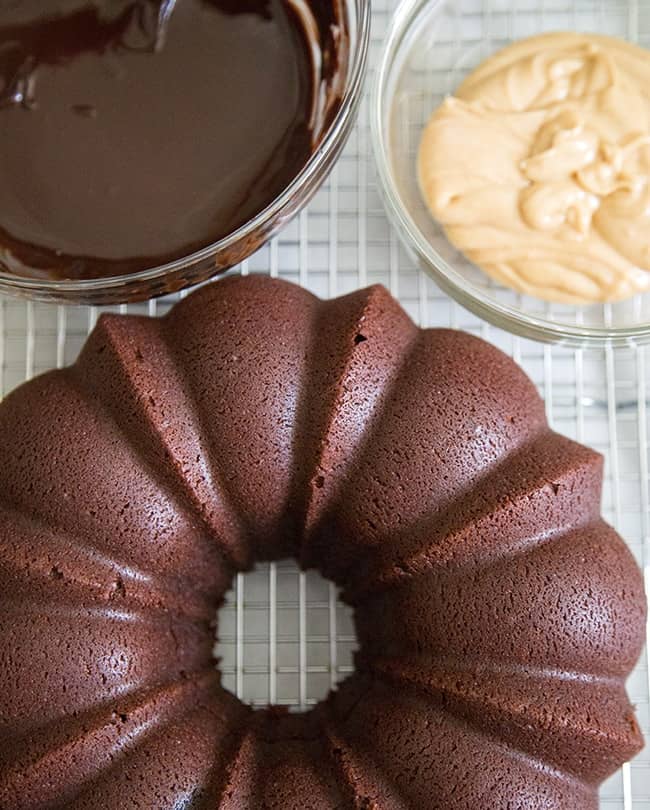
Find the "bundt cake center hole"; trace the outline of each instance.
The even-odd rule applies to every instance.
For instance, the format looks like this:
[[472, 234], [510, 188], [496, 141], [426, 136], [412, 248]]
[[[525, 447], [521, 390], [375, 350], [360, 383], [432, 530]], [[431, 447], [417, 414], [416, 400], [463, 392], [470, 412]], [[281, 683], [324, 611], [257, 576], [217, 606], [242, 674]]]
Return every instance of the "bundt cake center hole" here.
[[354, 671], [354, 653], [357, 647], [352, 610], [342, 602], [335, 586], [315, 571], [301, 572], [293, 560], [274, 563], [260, 563], [251, 572], [238, 575], [217, 616], [215, 654], [223, 685], [246, 703], [259, 708], [276, 705], [298, 712], [307, 710], [326, 697], [330, 689]]

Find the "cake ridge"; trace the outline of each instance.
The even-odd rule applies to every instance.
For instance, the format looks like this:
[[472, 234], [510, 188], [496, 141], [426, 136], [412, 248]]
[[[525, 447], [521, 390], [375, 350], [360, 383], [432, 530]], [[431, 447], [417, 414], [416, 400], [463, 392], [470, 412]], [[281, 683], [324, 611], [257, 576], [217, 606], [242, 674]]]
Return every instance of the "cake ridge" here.
[[370, 752], [365, 749], [357, 756], [342, 734], [341, 726], [363, 701], [366, 690], [370, 682], [368, 673], [358, 670], [340, 683], [337, 689], [331, 691], [326, 699], [313, 710], [317, 717], [324, 736], [326, 751], [343, 784], [347, 787], [347, 798], [351, 805], [351, 810], [364, 810], [375, 807], [376, 796], [364, 795], [356, 783], [365, 779], [377, 789], [382, 789], [389, 798], [390, 803], [386, 810], [410, 810], [397, 788], [386, 775], [381, 773]]
[[[347, 786], [351, 795], [353, 810], [364, 810], [368, 808], [381, 807], [377, 802], [377, 795], [380, 794], [380, 802], [387, 798], [390, 803], [385, 810], [411, 810], [410, 806], [400, 794], [398, 788], [385, 774], [381, 773], [377, 763], [373, 762], [371, 753], [364, 749], [360, 756], [356, 754], [354, 750], [334, 728], [334, 721], [323, 722], [324, 733], [327, 741], [331, 759], [336, 769]], [[373, 785], [375, 795], [370, 795], [357, 784], [365, 777], [364, 786]]]
[[[217, 794], [216, 807], [220, 810], [239, 810], [241, 797], [237, 792], [237, 779], [243, 770], [246, 781], [246, 791], [248, 796], [244, 795], [244, 800], [248, 799], [253, 807], [252, 801], [257, 801], [259, 787], [257, 783], [258, 775], [258, 768], [255, 736], [250, 726], [250, 718], [240, 728], [239, 738], [234, 747], [223, 768], [222, 783]], [[242, 763], [247, 763], [252, 763], [253, 772], [251, 775]]]
[[[212, 642], [207, 626], [201, 630], [192, 621], [180, 626], [174, 617], [159, 617], [149, 613], [139, 616], [89, 615], [83, 609], [75, 614], [58, 612], [22, 604], [7, 610], [4, 604], [0, 607], [7, 618], [3, 639], [10, 649], [18, 647], [23, 653], [5, 656], [1, 663], [0, 721], [1, 735], [24, 736], [45, 723], [84, 712], [105, 703], [117, 704], [129, 694], [184, 680], [186, 673], [213, 669]], [[33, 683], [43, 686], [26, 694], [24, 686]]]
[[[307, 568], [314, 566], [314, 554], [318, 557], [318, 547], [312, 550], [311, 545], [320, 539], [319, 535], [327, 524], [329, 515], [336, 509], [337, 502], [353, 484], [351, 477], [351, 463], [344, 468], [342, 477], [326, 506], [322, 508], [318, 519], [305, 534], [301, 550], [300, 563]], [[410, 356], [416, 349], [422, 330], [413, 323], [415, 332], [405, 349], [393, 378], [385, 389], [383, 403], [387, 407], [390, 402], [392, 391], [398, 388], [402, 374], [409, 361]], [[354, 460], [359, 461], [363, 456], [366, 446], [372, 442], [374, 436], [381, 426], [381, 414], [377, 414], [375, 418], [368, 421], [354, 449]], [[325, 571], [326, 575], [336, 581], [331, 571]]]
[[202, 288], [181, 301], [165, 317], [165, 333], [186, 380], [206, 433], [205, 440], [223, 481], [227, 482], [230, 503], [242, 523], [257, 560], [279, 559], [296, 553], [298, 536], [293, 507], [295, 468], [294, 437], [297, 407], [304, 376], [306, 355], [304, 338], [311, 333], [318, 299], [307, 290], [282, 280], [259, 275], [229, 276], [214, 285]]
[[354, 806], [346, 799], [344, 806], [339, 775], [330, 759], [329, 754], [323, 735], [321, 716], [317, 709], [298, 714], [289, 712], [283, 707], [271, 706], [253, 713], [251, 721], [257, 752], [258, 773], [256, 783], [265, 807], [276, 807], [287, 810], [344, 810]]
[[598, 673], [541, 666], [528, 663], [504, 662], [482, 656], [468, 656], [430, 655], [426, 653], [410, 656], [407, 662], [404, 658], [374, 655], [365, 656], [361, 649], [354, 654], [361, 670], [372, 670], [375, 665], [391, 666], [393, 662], [397, 665], [410, 666], [409, 661], [416, 662], [425, 667], [435, 667], [441, 671], [457, 672], [463, 675], [470, 675], [475, 670], [487, 676], [495, 676], [529, 678], [533, 680], [548, 680], [617, 687], [625, 683], [626, 677], [616, 674]]
[[208, 794], [211, 772], [221, 764], [221, 752], [226, 749], [239, 715], [237, 708], [231, 706], [227, 712], [217, 711], [215, 705], [198, 703], [153, 734], [139, 742], [128, 755], [115, 762], [113, 766], [99, 774], [93, 782], [85, 786], [68, 806], [72, 810], [104, 810], [108, 807], [158, 808], [165, 798], [173, 808], [201, 808], [214, 807]]
[[[590, 524], [605, 525], [600, 516], [600, 506], [602, 458], [597, 453], [585, 452], [576, 444], [546, 427], [475, 479], [440, 511], [423, 517], [419, 522], [390, 536], [397, 552], [387, 561], [379, 550], [364, 568], [364, 575], [345, 589], [344, 596], [351, 604], [357, 604], [381, 591], [437, 569], [457, 570], [467, 567], [481, 568], [516, 555], [528, 553], [540, 544], [549, 542]], [[538, 473], [543, 476], [527, 482], [508, 479], [516, 464], [521, 464], [529, 473], [537, 462], [541, 444], [547, 449], [552, 444], [565, 449], [554, 462], [557, 466], [553, 476], [549, 477], [550, 460], [546, 457]], [[514, 538], [505, 537], [498, 518], [519, 510], [520, 503], [526, 503], [528, 514], [535, 506], [539, 511], [532, 526], [516, 532]], [[577, 480], [588, 497], [578, 502], [572, 498], [572, 510], [567, 518], [563, 503], [553, 506], [561, 487], [575, 489]], [[553, 494], [549, 503], [535, 504], [535, 499], [541, 499], [550, 490]], [[399, 548], [405, 537], [413, 550]], [[495, 538], [494, 544], [487, 547], [484, 537]], [[579, 465], [573, 451], [580, 451], [582, 458]], [[428, 539], [420, 542], [423, 535]]]
[[215, 798], [209, 804], [215, 810], [222, 810], [221, 800], [227, 787], [227, 775], [237, 758], [238, 753], [243, 743], [243, 739], [248, 730], [248, 719], [245, 715], [239, 722], [239, 728], [230, 730], [230, 740], [222, 758], [215, 757], [205, 783], [205, 791], [207, 796]]
[[[19, 753], [32, 759], [30, 764], [17, 760], [10, 764], [4, 763], [0, 773], [0, 806], [26, 808], [34, 806], [34, 801], [29, 799], [33, 790], [50, 790], [50, 796], [37, 795], [39, 806], [48, 801], [62, 801], [64, 788], [71, 788], [76, 793], [96, 778], [100, 772], [112, 766], [116, 756], [122, 755], [136, 747], [139, 742], [161, 732], [165, 727], [186, 712], [199, 697], [202, 691], [208, 692], [211, 678], [203, 676], [203, 682], [180, 681], [130, 695], [121, 707], [107, 705], [84, 712], [81, 717], [88, 718], [77, 737], [70, 735], [78, 724], [71, 721], [69, 730], [59, 725], [55, 731], [54, 746], [50, 739], [40, 752], [29, 749]], [[93, 750], [88, 744], [93, 737], [99, 741], [111, 740], [110, 747], [103, 746], [104, 762], [100, 765], [93, 761]], [[65, 766], [59, 776], [60, 785], [52, 777], [58, 761]], [[14, 805], [17, 797], [28, 800], [24, 804]], [[75, 784], [70, 784], [71, 774], [76, 771]], [[94, 727], [86, 725], [95, 720]], [[130, 719], [135, 716], [135, 725]]]
[[[154, 578], [130, 564], [109, 556], [80, 537], [74, 537], [69, 531], [62, 535], [23, 511], [0, 506], [0, 577], [10, 580], [4, 584], [5, 595], [10, 588], [12, 599], [22, 599], [21, 591], [38, 589], [42, 594], [39, 598], [48, 603], [59, 602], [61, 595], [67, 600], [88, 600], [103, 602], [123, 602], [145, 610], [168, 610], [175, 614], [192, 619], [212, 619], [214, 612], [213, 600], [195, 590], [189, 592], [172, 579], [163, 581], [161, 576]], [[29, 550], [24, 543], [15, 543], [15, 528], [23, 523], [25, 531], [38, 538], [38, 552], [47, 556], [36, 557], [36, 547]], [[14, 533], [11, 539], [4, 536], [3, 524], [12, 520]], [[59, 595], [52, 592], [55, 587], [61, 588], [62, 584], [72, 590]]]
[[[156, 474], [161, 485], [170, 493], [177, 482], [183, 494], [181, 506], [193, 516], [217, 544], [219, 552], [235, 568], [245, 566], [250, 558], [250, 550], [242, 547], [241, 528], [228, 500], [227, 488], [214, 467], [211, 454], [205, 452], [201, 416], [191, 395], [182, 367], [169, 343], [164, 326], [167, 321], [135, 316], [119, 316], [103, 313], [77, 361], [71, 369], [82, 390], [97, 400], [146, 467]], [[188, 462], [179, 457], [178, 440], [195, 447], [194, 463], [199, 469], [191, 471]], [[180, 398], [173, 408], [163, 403], [169, 388], [173, 388], [175, 398]], [[131, 400], [131, 408], [124, 412], [124, 395]], [[162, 391], [157, 385], [162, 380]]]
[[[541, 762], [550, 763], [560, 772], [571, 775], [581, 782], [597, 784], [614, 773], [618, 765], [612, 765], [613, 752], [622, 752], [627, 760], [631, 758], [643, 748], [643, 741], [625, 690], [625, 678], [570, 679], [550, 680], [547, 671], [542, 677], [509, 682], [500, 681], [496, 692], [493, 672], [468, 671], [458, 672], [439, 666], [427, 666], [419, 669], [411, 662], [382, 661], [375, 659], [365, 665], [375, 676], [401, 688], [406, 685], [418, 693], [437, 701], [443, 710], [507, 746]], [[536, 696], [544, 690], [544, 682], [555, 692], [564, 690], [565, 705], [561, 705], [562, 694], [552, 694], [551, 709], [545, 710], [534, 704]], [[576, 714], [583, 704], [579, 692], [589, 687], [590, 708], [581, 718]], [[592, 719], [593, 715], [607, 718], [608, 730], [596, 728]], [[610, 717], [613, 702], [618, 717]], [[549, 736], [554, 744], [543, 749]], [[577, 686], [578, 694], [571, 696], [569, 692]], [[544, 751], [543, 760], [539, 755], [540, 750]]]
[[108, 619], [126, 624], [137, 623], [156, 623], [167, 619], [172, 620], [179, 624], [197, 628], [197, 622], [190, 617], [181, 615], [175, 616], [167, 611], [150, 615], [151, 611], [139, 609], [135, 607], [90, 604], [86, 603], [76, 604], [45, 604], [39, 599], [21, 599], [18, 606], [14, 600], [9, 601], [0, 597], [0, 608], [8, 614], [22, 610], [32, 610], [37, 613], [47, 611], [48, 615], [67, 617], [82, 615], [89, 618]]
[[[408, 481], [402, 480], [402, 475], [411, 475], [411, 458], [404, 455], [409, 448], [399, 446], [405, 434], [401, 433], [400, 416], [406, 419], [413, 416], [411, 390], [414, 379], [426, 379], [430, 363], [442, 374], [461, 340], [469, 341], [470, 337], [456, 330], [438, 329], [418, 329], [385, 400], [383, 409], [357, 455], [358, 463], [353, 475], [345, 478], [338, 490], [340, 494], [358, 493], [359, 466], [369, 478], [364, 495], [365, 509], [357, 508], [354, 514], [361, 513], [366, 519], [364, 524], [355, 525], [350, 533], [355, 545], [354, 555], [343, 555], [348, 542], [345, 534], [338, 536], [338, 525], [334, 515], [341, 511], [342, 500], [332, 502], [328, 511], [321, 520], [322, 536], [316, 536], [314, 544], [316, 556], [329, 546], [335, 535], [340, 546], [336, 569], [326, 569], [325, 574], [337, 581], [341, 578], [350, 579], [350, 565], [361, 570], [360, 559], [379, 554], [386, 538], [398, 537], [406, 528], [433, 514], [450, 509], [476, 486], [476, 472], [450, 493], [442, 494], [435, 505], [413, 519], [397, 509], [390, 518], [399, 517], [399, 527], [389, 523], [382, 531], [381, 524], [386, 516], [383, 506], [386, 490], [408, 492]], [[541, 399], [524, 373], [519, 371], [516, 385], [530, 397], [534, 396], [529, 417], [522, 428], [522, 413], [506, 419], [506, 412], [493, 414], [492, 418], [498, 423], [499, 433], [477, 419], [476, 434], [465, 438], [454, 435], [453, 439], [459, 447], [465, 446], [466, 455], [471, 458], [471, 443], [476, 442], [475, 452], [485, 452], [493, 456], [491, 463], [482, 462], [478, 475], [484, 478], [528, 443], [549, 431]], [[438, 446], [432, 435], [427, 435], [426, 448], [428, 463], [433, 469], [431, 481], [447, 476], [449, 462], [449, 445]], [[480, 362], [473, 352], [483, 353], [489, 361], [505, 369], [513, 362], [504, 354], [476, 338], [471, 338], [472, 346], [466, 347], [464, 360], [478, 367]], [[469, 371], [462, 368], [458, 373], [462, 385], [475, 387], [472, 396], [490, 390], [497, 407], [506, 407], [485, 382], [469, 375]], [[388, 435], [392, 441], [392, 468], [386, 472], [379, 459], [371, 457], [377, 443], [381, 439], [381, 461], [386, 461]], [[432, 418], [440, 418], [432, 397], [427, 406], [433, 411]], [[451, 427], [446, 423], [447, 441], [451, 441]], [[460, 390], [459, 397], [462, 405], [462, 397], [469, 392]], [[375, 495], [370, 494], [373, 487], [379, 490]], [[353, 588], [357, 579], [353, 576], [351, 584]], [[311, 558], [307, 556], [306, 564], [311, 565]], [[515, 408], [515, 402], [510, 400], [509, 405]], [[435, 381], [429, 387], [435, 391]], [[381, 476], [387, 476], [380, 486]], [[400, 415], [398, 407], [406, 411]]]
[[[197, 514], [194, 506], [189, 498], [183, 493], [174, 492], [169, 482], [143, 450], [139, 442], [132, 442], [129, 434], [117, 418], [101, 399], [93, 397], [76, 375], [71, 375], [70, 382], [77, 392], [83, 398], [104, 417], [109, 420], [112, 428], [124, 441], [124, 446], [128, 448], [139, 463], [142, 471], [166, 498], [172, 507], [176, 509], [192, 529], [195, 543], [198, 539], [209, 553], [214, 552], [221, 560], [228, 566], [228, 571], [232, 572], [231, 564], [224, 555], [223, 551], [218, 545], [207, 542], [211, 537], [206, 530], [204, 522]], [[191, 586], [201, 588], [205, 583], [197, 583], [193, 582]], [[225, 590], [220, 594], [215, 594], [215, 599], [219, 598], [225, 594]], [[148, 574], [155, 578], [155, 573]], [[218, 569], [216, 563], [213, 568]]]
[[[570, 535], [570, 543], [563, 537], [533, 548], [527, 555], [508, 558], [479, 571], [463, 570], [441, 574], [436, 572], [404, 582], [402, 586], [376, 595], [356, 608], [357, 635], [365, 656], [407, 657], [420, 653], [471, 658], [478, 652], [487, 660], [496, 658], [508, 664], [540, 665], [609, 675], [627, 676], [640, 654], [643, 640], [639, 631], [647, 613], [642, 581], [632, 554], [614, 530], [601, 523], [584, 526]], [[584, 566], [584, 559], [592, 560], [590, 566]]]
[[[301, 545], [298, 556], [302, 558], [314, 526], [327, 508], [327, 502], [336, 498], [346, 479], [346, 474], [372, 430], [378, 408], [389, 398], [391, 388], [398, 380], [401, 368], [419, 331], [405, 312], [382, 285], [376, 284], [338, 298], [319, 301], [314, 314], [313, 324], [307, 347], [306, 371], [302, 383], [294, 430], [294, 450], [296, 457], [304, 456], [309, 461], [305, 468], [296, 470], [293, 486], [294, 496], [299, 508], [298, 522], [300, 527]], [[368, 374], [369, 362], [359, 358], [361, 354], [378, 345], [380, 353], [391, 355], [378, 358], [389, 368], [382, 368], [379, 377], [363, 388], [363, 395], [359, 397], [353, 383]], [[343, 428], [344, 414], [354, 409], [354, 426]], [[339, 432], [338, 443], [345, 442], [345, 448], [331, 446]], [[376, 375], [378, 363], [374, 363]]]
[[[596, 784], [588, 782], [536, 756], [532, 756], [456, 716], [408, 685], [398, 691], [392, 683], [367, 675], [367, 694], [341, 722], [344, 736], [350, 748], [365, 751], [371, 748], [379, 769], [405, 798], [405, 808], [437, 808], [496, 807], [505, 809], [512, 806], [531, 808], [597, 808]], [[516, 780], [522, 794], [500, 793], [499, 783], [505, 780], [509, 785]], [[402, 742], [401, 757], [392, 757], [394, 747]], [[535, 775], [544, 779], [540, 785], [535, 780]]]
[[[26, 728], [12, 727], [7, 733], [11, 734], [14, 745], [10, 754], [11, 758], [16, 760], [38, 752], [39, 746], [34, 751], [32, 738], [39, 735], [42, 741], [46, 739], [45, 732], [51, 731], [55, 737], [55, 749], [59, 746], [59, 740], [65, 741], [78, 729], [80, 720], [84, 729], [103, 726], [112, 720], [116, 723], [122, 720], [121, 715], [129, 715], [134, 710], [165, 699], [178, 697], [181, 706], [185, 705], [185, 693], [202, 694], [208, 698], [214, 697], [215, 689], [219, 689], [218, 682], [218, 673], [208, 666], [186, 672], [183, 677], [174, 677], [154, 685], [132, 685], [106, 700], [88, 706], [75, 714], [71, 713], [61, 717], [52, 717]], [[51, 740], [48, 740], [47, 745], [40, 744], [40, 748], [47, 753]], [[226, 691], [222, 690], [224, 695], [231, 697]]]
[[[4, 399], [0, 413], [1, 448], [6, 461], [0, 472], [1, 503], [20, 513], [28, 513], [52, 531], [90, 538], [91, 546], [110, 554], [116, 554], [152, 576], [174, 570], [179, 581], [190, 571], [194, 582], [212, 588], [220, 556], [212, 543], [208, 543], [204, 532], [199, 532], [191, 518], [159, 484], [157, 477], [134, 458], [132, 449], [110, 417], [77, 385], [68, 370], [51, 371], [34, 379]], [[46, 418], [27, 424], [21, 405], [25, 397], [34, 407], [41, 408], [45, 398], [49, 409]], [[135, 492], [146, 499], [143, 510], [133, 510]], [[178, 557], [180, 550], [192, 543], [193, 556]], [[50, 451], [44, 455], [38, 447], [46, 442]]]

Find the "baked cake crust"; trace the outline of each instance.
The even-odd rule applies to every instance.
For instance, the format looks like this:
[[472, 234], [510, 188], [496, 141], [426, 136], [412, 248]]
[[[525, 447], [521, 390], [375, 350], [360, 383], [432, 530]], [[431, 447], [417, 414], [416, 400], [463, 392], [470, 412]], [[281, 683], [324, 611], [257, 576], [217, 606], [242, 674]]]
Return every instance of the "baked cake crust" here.
[[[373, 287], [327, 302], [290, 283], [252, 276], [229, 278], [195, 292], [160, 319], [103, 315], [74, 366], [43, 375], [14, 391], [0, 409], [0, 808], [199, 808], [287, 810], [504, 810], [508, 808], [582, 810], [597, 808], [597, 785], [642, 747], [642, 739], [623, 685], [641, 650], [646, 610], [641, 575], [622, 539], [600, 519], [601, 456], [550, 431], [539, 395], [521, 370], [495, 347], [459, 331], [417, 329], [383, 287]], [[212, 656], [214, 615], [237, 570], [289, 556], [335, 580], [354, 609], [360, 646], [356, 673], [316, 709], [302, 715], [248, 709], [221, 687]]]

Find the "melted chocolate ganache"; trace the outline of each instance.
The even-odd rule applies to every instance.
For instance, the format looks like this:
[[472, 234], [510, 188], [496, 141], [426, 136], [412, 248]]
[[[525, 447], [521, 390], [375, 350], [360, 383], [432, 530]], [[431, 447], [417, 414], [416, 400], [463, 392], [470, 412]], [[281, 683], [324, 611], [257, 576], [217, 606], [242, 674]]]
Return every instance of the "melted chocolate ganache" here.
[[304, 27], [297, 0], [201, 0], [151, 1], [10, 0], [0, 5], [0, 258], [15, 274], [74, 279], [114, 276], [148, 268], [185, 256], [225, 236], [266, 207], [302, 169], [317, 142], [316, 101], [320, 93], [313, 37], [315, 28], [322, 34], [335, 30], [334, 3], [301, 1], [313, 16], [311, 33]]

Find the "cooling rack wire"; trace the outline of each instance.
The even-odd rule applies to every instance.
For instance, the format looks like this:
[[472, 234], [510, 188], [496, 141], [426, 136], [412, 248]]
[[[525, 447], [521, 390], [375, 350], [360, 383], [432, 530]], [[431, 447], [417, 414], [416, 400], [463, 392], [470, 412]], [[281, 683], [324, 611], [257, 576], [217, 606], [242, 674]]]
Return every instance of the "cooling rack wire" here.
[[[575, 350], [544, 346], [511, 336], [484, 323], [454, 304], [414, 267], [385, 218], [373, 168], [366, 97], [363, 103], [359, 122], [340, 161], [315, 199], [279, 236], [241, 266], [241, 273], [264, 273], [298, 282], [325, 298], [373, 283], [384, 283], [421, 325], [459, 327], [497, 344], [525, 368], [545, 398], [549, 420], [556, 430], [600, 450], [607, 460], [603, 512], [625, 537], [645, 574], [646, 586], [650, 590], [649, 408], [647, 388], [650, 348]], [[225, 685], [253, 705], [276, 703], [299, 709], [312, 705], [351, 671], [355, 640], [350, 611], [339, 603], [333, 586], [312, 573], [303, 574], [290, 562], [260, 566], [250, 574], [240, 575], [220, 615], [220, 654]], [[25, 303], [3, 298], [0, 302], [0, 388], [4, 394], [35, 374], [72, 362], [101, 310]], [[607, 810], [650, 810], [650, 753], [647, 749], [606, 783], [601, 792], [601, 806]], [[650, 738], [648, 659], [646, 651], [628, 684], [646, 738]], [[374, 0], [370, 73], [376, 65], [384, 32], [397, 0]], [[149, 303], [117, 307], [113, 311], [157, 315], [170, 309], [174, 296]], [[524, 11], [533, 15], [539, 11], [539, 0], [518, 0]], [[546, 5], [567, 5], [555, 0], [546, 0]]]

